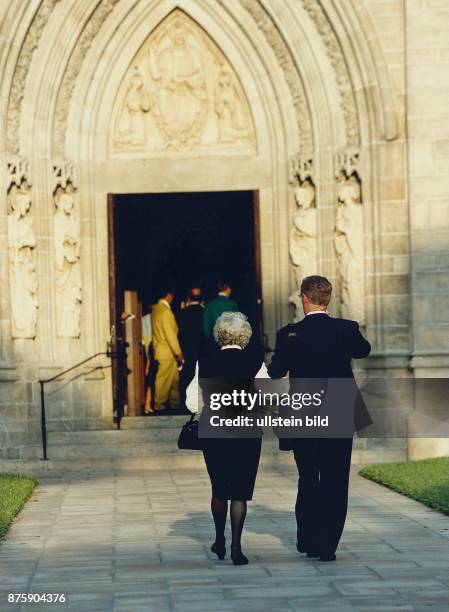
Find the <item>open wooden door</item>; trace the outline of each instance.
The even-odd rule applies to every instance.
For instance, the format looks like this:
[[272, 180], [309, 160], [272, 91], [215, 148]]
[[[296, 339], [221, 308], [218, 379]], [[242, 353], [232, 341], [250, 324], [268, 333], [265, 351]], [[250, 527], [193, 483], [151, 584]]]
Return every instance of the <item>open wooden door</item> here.
[[259, 191], [253, 191], [253, 200], [254, 236], [254, 247], [255, 267], [257, 300], [257, 304], [259, 327], [260, 340], [265, 349], [268, 350], [268, 341], [264, 332], [263, 309], [262, 286], [261, 256], [260, 233], [260, 218], [259, 195]]
[[142, 307], [136, 291], [126, 290], [124, 293], [124, 308], [127, 313], [134, 316], [128, 318], [125, 324], [125, 337], [128, 344], [127, 355], [127, 404], [129, 416], [141, 416], [141, 408], [144, 403], [144, 357], [143, 353], [144, 349], [142, 342]]

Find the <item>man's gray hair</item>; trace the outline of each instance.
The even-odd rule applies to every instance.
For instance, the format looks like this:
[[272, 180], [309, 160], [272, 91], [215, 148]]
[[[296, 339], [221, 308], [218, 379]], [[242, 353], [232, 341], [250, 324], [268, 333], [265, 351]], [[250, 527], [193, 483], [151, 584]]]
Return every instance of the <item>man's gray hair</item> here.
[[240, 312], [226, 311], [221, 314], [217, 319], [213, 329], [213, 335], [215, 340], [219, 346], [233, 345], [237, 345], [244, 349], [248, 344], [252, 335], [252, 329], [247, 319], [246, 315]]

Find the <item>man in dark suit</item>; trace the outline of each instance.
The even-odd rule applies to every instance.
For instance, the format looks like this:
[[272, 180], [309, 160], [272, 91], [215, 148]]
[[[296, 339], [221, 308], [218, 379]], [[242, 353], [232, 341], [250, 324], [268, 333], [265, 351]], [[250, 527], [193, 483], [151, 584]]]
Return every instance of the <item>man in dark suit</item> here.
[[185, 407], [186, 391], [188, 386], [195, 374], [196, 365], [198, 361], [205, 349], [205, 337], [203, 327], [203, 323], [204, 309], [202, 303], [202, 299], [201, 288], [194, 286], [189, 289], [185, 307], [177, 313], [177, 319], [179, 330], [179, 339], [184, 357], [184, 363], [180, 375], [180, 402], [181, 406]]
[[[369, 355], [371, 347], [359, 330], [358, 322], [330, 317], [327, 312], [333, 286], [326, 278], [319, 276], [309, 276], [302, 281], [300, 295], [305, 317], [298, 323], [284, 327], [277, 334], [275, 351], [267, 371], [271, 378], [283, 378], [288, 372], [291, 379], [354, 379], [351, 358], [363, 358]], [[335, 553], [344, 527], [347, 509], [349, 476], [353, 437], [339, 438], [323, 438], [292, 439], [292, 446], [299, 475], [297, 500], [295, 509], [297, 522], [297, 549], [311, 557], [320, 557], [320, 561], [332, 561], [336, 559]]]
[[226, 281], [219, 281], [217, 284], [218, 295], [210, 301], [207, 304], [204, 311], [203, 323], [204, 327], [204, 332], [207, 338], [213, 339], [213, 330], [215, 323], [220, 315], [224, 312], [233, 311], [238, 311], [238, 305], [236, 301], [231, 298], [232, 292], [232, 286]]

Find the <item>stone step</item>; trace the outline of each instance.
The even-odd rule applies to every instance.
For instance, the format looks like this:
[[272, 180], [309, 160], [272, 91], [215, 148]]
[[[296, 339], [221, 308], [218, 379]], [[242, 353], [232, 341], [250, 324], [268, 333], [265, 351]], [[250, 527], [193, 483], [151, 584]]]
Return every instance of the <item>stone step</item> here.
[[[180, 453], [177, 444], [180, 427], [173, 428], [124, 430], [50, 432], [48, 436], [47, 449], [48, 458], [59, 460], [75, 460], [90, 459], [94, 462], [98, 459], [112, 459], [121, 458], [174, 456]], [[34, 445], [20, 448], [20, 457], [25, 460], [38, 459], [43, 455], [40, 446]], [[263, 441], [263, 454], [276, 453], [278, 449], [277, 440], [267, 437]]]
[[[54, 459], [71, 459], [75, 460], [85, 458], [94, 461], [99, 458], [156, 457], [163, 455], [172, 455], [177, 449], [175, 441], [156, 441], [147, 442], [135, 442], [115, 444], [113, 443], [81, 444], [53, 444], [49, 441], [48, 448], [48, 456]], [[22, 457], [28, 458], [25, 450]]]
[[151, 443], [161, 441], [165, 441], [176, 442], [178, 437], [181, 426], [170, 428], [138, 429], [95, 431], [77, 431], [49, 432], [48, 437], [48, 443], [53, 446], [66, 445], [94, 445], [98, 444], [105, 445], [128, 445], [138, 443]]
[[121, 421], [121, 430], [136, 429], [155, 429], [176, 428], [179, 430], [183, 424], [189, 419], [189, 415], [160, 415], [156, 416], [150, 416], [142, 417], [138, 416], [130, 417], [123, 417]]
[[[118, 430], [112, 429], [54, 432], [48, 433], [48, 456], [53, 461], [73, 462], [74, 466], [86, 461], [95, 470], [99, 461], [132, 460], [148, 460], [157, 464], [161, 461], [166, 461], [168, 466], [172, 460], [177, 465], [182, 465], [184, 460], [195, 451], [178, 451], [177, 440], [181, 426], [185, 421], [185, 417], [143, 417], [143, 421], [148, 422], [161, 423], [158, 427], [151, 428], [141, 427]], [[363, 444], [376, 441], [357, 440], [353, 452], [353, 463], [368, 463], [382, 461], [400, 461], [404, 459], [404, 449], [400, 447], [383, 448], [381, 457], [376, 446], [363, 448]], [[5, 459], [28, 461], [41, 459], [42, 455], [41, 446], [36, 438], [32, 444], [18, 448], [15, 455]], [[263, 441], [262, 452], [264, 458], [274, 455], [292, 459], [291, 453], [279, 452], [277, 439], [265, 434]]]
[[[0, 460], [0, 473], [22, 473], [38, 475], [45, 472], [107, 472], [111, 473], [123, 471], [131, 471], [142, 472], [168, 468], [183, 470], [183, 469], [200, 468], [206, 470], [202, 453], [198, 451], [181, 451], [177, 449], [175, 453], [150, 457], [138, 457], [80, 458], [75, 460], [67, 458], [51, 458], [47, 461], [43, 461], [36, 457], [22, 460]], [[288, 466], [295, 470], [293, 458], [290, 453], [263, 453], [261, 457], [261, 464], [269, 466], [275, 465]]]
[[[70, 457], [63, 453], [59, 458], [54, 455], [52, 449], [49, 450], [49, 461], [41, 461], [42, 451], [40, 446], [21, 447], [20, 452], [21, 459], [6, 459], [0, 460], [0, 472], [39, 474], [46, 471], [77, 472], [114, 472], [131, 470], [138, 471], [155, 470], [169, 467], [182, 470], [200, 466], [204, 468], [204, 461], [201, 451], [181, 451], [173, 444], [169, 453], [163, 453], [153, 456], [132, 456], [106, 457], [90, 456], [93, 452], [90, 446], [85, 447], [78, 446], [75, 456]], [[355, 449], [352, 455], [352, 465], [364, 465], [372, 463], [401, 461], [405, 459], [403, 449], [393, 449], [380, 453], [375, 450]], [[262, 464], [295, 468], [293, 454], [289, 452], [277, 452], [277, 445], [265, 439], [261, 459]], [[80, 449], [85, 452], [80, 453]]]

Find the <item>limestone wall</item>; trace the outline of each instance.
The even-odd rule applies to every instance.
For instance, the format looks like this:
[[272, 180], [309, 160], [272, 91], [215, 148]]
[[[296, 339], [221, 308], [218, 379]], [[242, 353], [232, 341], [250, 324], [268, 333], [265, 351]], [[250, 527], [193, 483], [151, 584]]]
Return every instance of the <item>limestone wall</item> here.
[[[170, 0], [111, 0], [94, 4], [87, 0], [16, 0], [13, 7], [3, 3], [0, 39], [0, 131], [0, 395], [2, 456], [15, 458], [39, 452], [39, 380], [105, 348], [110, 331], [107, 193], [253, 189], [259, 191], [264, 325], [271, 344], [276, 330], [295, 315], [288, 303], [301, 276], [315, 270], [329, 276], [335, 287], [331, 313], [359, 319], [374, 348], [371, 357], [358, 366], [366, 375], [396, 377], [446, 375], [449, 367], [449, 297], [448, 6], [438, 0], [286, 0], [274, 3], [267, 0], [239, 0], [235, 2], [185, 0], [176, 4]], [[50, 427], [57, 430], [112, 427], [112, 388], [110, 370], [83, 370], [75, 381], [64, 380], [48, 395]], [[207, 69], [198, 71], [205, 92], [188, 103], [198, 108], [197, 119], [181, 135], [163, 122], [158, 94], [164, 82], [163, 67], [175, 44], [187, 45], [191, 58], [201, 57]], [[403, 440], [358, 442], [359, 456], [382, 459], [406, 457], [408, 444]], [[421, 454], [429, 451], [431, 444], [421, 443]]]

